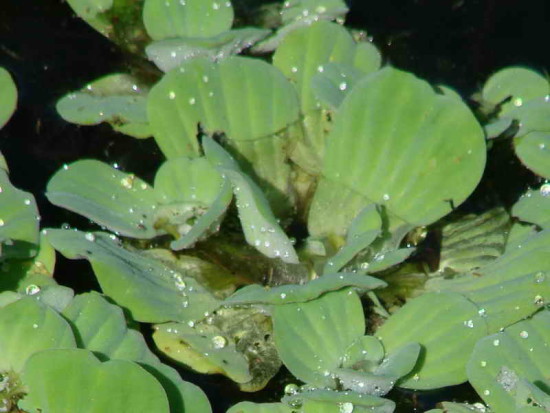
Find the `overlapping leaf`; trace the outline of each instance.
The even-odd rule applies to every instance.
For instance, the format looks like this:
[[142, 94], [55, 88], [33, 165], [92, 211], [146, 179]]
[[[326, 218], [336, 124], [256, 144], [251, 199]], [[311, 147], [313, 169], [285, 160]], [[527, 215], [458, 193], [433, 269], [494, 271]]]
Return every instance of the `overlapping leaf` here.
[[80, 91], [69, 93], [58, 101], [56, 107], [60, 116], [68, 122], [85, 125], [93, 125], [105, 122], [110, 123], [115, 130], [137, 138], [146, 138], [151, 136], [150, 130], [147, 119], [146, 103], [148, 90], [141, 85], [135, 78], [126, 74], [112, 74], [92, 82]]
[[[533, 391], [548, 392], [550, 369], [550, 353], [548, 349], [550, 341], [550, 312], [545, 310], [538, 313], [530, 319], [521, 322], [507, 328], [502, 332], [487, 337], [479, 341], [475, 348], [468, 365], [468, 379], [487, 404], [496, 412], [516, 412], [537, 402], [538, 397], [534, 396], [524, 388], [523, 379], [535, 384]], [[546, 405], [543, 409], [535, 409], [531, 411], [544, 411], [550, 406]], [[549, 401], [547, 393], [545, 397]]]
[[435, 93], [429, 84], [397, 69], [386, 68], [364, 78], [345, 99], [336, 115], [334, 125], [327, 142], [327, 154], [323, 165], [322, 178], [313, 199], [308, 222], [310, 233], [319, 236], [332, 234], [343, 235], [354, 217], [364, 206], [374, 203], [382, 205], [388, 216], [389, 231], [431, 223], [448, 213], [471, 193], [480, 179], [485, 163], [485, 143], [481, 127], [465, 104], [458, 100]]
[[164, 263], [139, 252], [126, 250], [108, 235], [104, 233], [85, 233], [67, 230], [53, 230], [48, 230], [47, 238], [56, 249], [69, 258], [84, 258], [90, 261], [104, 293], [112, 298], [121, 306], [130, 310], [133, 318], [141, 322], [188, 321], [202, 318], [205, 313], [217, 307], [217, 300], [194, 279], [171, 268]]
[[298, 100], [292, 86], [277, 69], [262, 61], [239, 57], [232, 57], [215, 64], [207, 59], [201, 58], [194, 59], [171, 71], [151, 90], [148, 105], [148, 115], [156, 141], [165, 155], [169, 158], [180, 156], [198, 156], [200, 152], [197, 136], [199, 123], [204, 133], [224, 133], [230, 149], [242, 160], [245, 171], [260, 180], [268, 190], [266, 194], [276, 209], [281, 210], [288, 201], [290, 169], [286, 163], [285, 138], [286, 128], [298, 120]]
[[[467, 380], [465, 366], [471, 351], [477, 341], [488, 333], [486, 321], [478, 312], [478, 307], [462, 295], [455, 293], [429, 293], [409, 301], [386, 321], [375, 334], [382, 340], [387, 353], [410, 342], [419, 342], [423, 347], [418, 364], [410, 375], [398, 384], [401, 387], [417, 389], [430, 389], [462, 383]], [[414, 324], [414, 328], [409, 327]]]

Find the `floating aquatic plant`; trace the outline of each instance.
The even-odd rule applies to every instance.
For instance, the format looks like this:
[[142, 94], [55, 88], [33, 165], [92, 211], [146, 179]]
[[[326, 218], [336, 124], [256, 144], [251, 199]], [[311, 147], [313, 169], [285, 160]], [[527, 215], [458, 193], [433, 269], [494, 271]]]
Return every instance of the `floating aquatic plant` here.
[[[153, 137], [165, 157], [151, 182], [99, 160], [81, 159], [64, 166], [50, 179], [46, 194], [49, 201], [93, 221], [84, 231], [48, 228], [39, 233], [35, 198], [11, 185], [5, 161], [0, 170], [0, 275], [0, 408], [65, 411], [135, 411], [210, 412], [210, 405], [201, 389], [185, 381], [150, 351], [136, 323], [151, 324], [153, 345], [172, 362], [203, 374], [222, 374], [248, 393], [263, 389], [284, 365], [295, 378], [279, 403], [237, 403], [228, 412], [393, 412], [396, 404], [387, 398], [393, 388], [428, 390], [469, 382], [493, 411], [548, 411], [548, 298], [550, 294], [549, 184], [540, 179], [511, 208], [507, 205], [464, 216], [459, 208], [478, 186], [485, 169], [488, 138], [511, 138], [518, 158], [537, 175], [548, 179], [548, 79], [526, 68], [507, 68], [490, 77], [478, 98], [481, 112], [476, 115], [455, 91], [443, 85], [433, 85], [405, 71], [384, 64], [376, 47], [340, 24], [348, 9], [341, 0], [299, 0], [280, 3], [277, 29], [239, 26], [231, 1], [168, 0], [120, 1], [70, 0], [75, 12], [100, 32], [139, 58], [152, 60], [161, 71], [110, 74], [60, 98], [56, 109], [65, 120], [84, 125], [108, 122], [118, 132], [140, 138]], [[87, 259], [103, 291], [77, 295], [55, 281], [55, 250], [70, 259]], [[0, 126], [6, 123], [16, 105], [16, 90], [11, 78], [4, 69], [0, 70]], [[480, 406], [444, 402], [442, 411], [474, 411]], [[425, 259], [429, 237], [439, 238], [435, 261]], [[248, 56], [234, 56], [249, 48]]]

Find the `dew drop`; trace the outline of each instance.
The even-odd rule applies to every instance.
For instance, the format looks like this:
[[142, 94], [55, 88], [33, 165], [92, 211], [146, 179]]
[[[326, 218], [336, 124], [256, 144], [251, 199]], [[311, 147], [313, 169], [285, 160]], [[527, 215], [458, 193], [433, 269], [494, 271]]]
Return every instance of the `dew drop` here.
[[0, 227], [4, 226], [5, 224], [4, 220], [2, 219], [0, 219]]
[[28, 295], [34, 295], [40, 292], [41, 291], [40, 287], [35, 284], [29, 284], [25, 289], [25, 293]]
[[212, 339], [212, 344], [215, 349], [220, 349], [224, 348], [227, 344], [227, 341], [225, 337], [221, 336], [214, 336]]
[[295, 66], [294, 65], [291, 69], [292, 74], [293, 73], [297, 73], [298, 72], [298, 68]]
[[493, 339], [493, 345], [495, 346], [499, 346], [500, 342], [500, 341], [499, 339], [495, 339], [494, 341]]
[[529, 336], [528, 332], [524, 330], [520, 332], [520, 337], [524, 339], [527, 339]]
[[354, 405], [350, 402], [343, 402], [345, 403], [341, 403], [339, 407], [339, 412], [342, 413], [352, 413], [354, 409]]
[[343, 91], [347, 89], [347, 83], [345, 82], [343, 82], [339, 84], [339, 88], [342, 92]]
[[386, 201], [388, 201], [390, 199], [390, 195], [388, 194], [384, 194], [383, 196], [383, 200]]
[[212, 8], [215, 10], [219, 10], [220, 8], [220, 4], [216, 2], [215, 1], [212, 5]]
[[281, 293], [280, 295], [281, 299], [285, 299], [286, 297], [286, 293]]
[[473, 328], [474, 326], [473, 320], [466, 320], [468, 321], [464, 321], [464, 326], [468, 327], [469, 328]]
[[189, 99], [189, 103], [190, 105], [194, 105], [196, 103], [196, 99], [193, 97]]
[[523, 102], [523, 99], [519, 97], [513, 100], [513, 105], [517, 107], [518, 107], [522, 106]]
[[123, 187], [127, 189], [132, 189], [134, 183], [135, 177], [135, 175], [131, 174], [127, 176], [123, 178], [122, 178], [120, 182]]
[[169, 99], [173, 100], [174, 98], [175, 100], [176, 94], [174, 91], [170, 91], [168, 97], [169, 95]]
[[550, 197], [550, 183], [544, 183], [540, 188], [540, 194], [544, 197]]
[[85, 235], [85, 239], [91, 242], [94, 242], [96, 239], [94, 234], [90, 232], [87, 232]]

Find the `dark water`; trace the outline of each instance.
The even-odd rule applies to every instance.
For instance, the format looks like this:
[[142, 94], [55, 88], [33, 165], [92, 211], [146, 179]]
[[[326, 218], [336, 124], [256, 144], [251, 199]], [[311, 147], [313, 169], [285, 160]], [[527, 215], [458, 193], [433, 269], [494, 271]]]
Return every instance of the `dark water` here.
[[[87, 82], [107, 73], [125, 70], [127, 59], [119, 50], [83, 22], [73, 17], [68, 6], [59, 0], [1, 0], [0, 25], [0, 66], [6, 67], [14, 76], [19, 92], [19, 105], [15, 116], [0, 133], [0, 149], [7, 159], [14, 184], [34, 194], [38, 201], [44, 226], [58, 226], [65, 222], [82, 227], [89, 224], [76, 216], [49, 204], [43, 195], [48, 178], [63, 164], [82, 158], [94, 158], [119, 163], [122, 167], [148, 179], [163, 159], [152, 140], [141, 141], [114, 134], [108, 126], [80, 127], [66, 123], [57, 116], [54, 105], [57, 99], [68, 91], [81, 88]], [[414, 0], [353, 0], [348, 22], [352, 27], [366, 29], [383, 52], [386, 61], [397, 67], [408, 70], [435, 83], [443, 83], [453, 87], [465, 97], [477, 90], [489, 74], [505, 65], [522, 64], [543, 71], [550, 66], [548, 25], [550, 21], [550, 3], [544, 0]], [[533, 177], [510, 156], [507, 143], [497, 145], [496, 154], [487, 169], [486, 178], [467, 205], [474, 207], [501, 201], [509, 204]], [[242, 395], [227, 380], [196, 375], [181, 371], [185, 378], [196, 382], [207, 391], [216, 411], [223, 411], [238, 400], [275, 401], [289, 376], [283, 371], [262, 393]], [[401, 400], [399, 411], [405, 412], [426, 410], [439, 400], [474, 400], [474, 393], [467, 385], [459, 388], [421, 394], [393, 393], [394, 397]], [[79, 292], [98, 287], [86, 264], [60, 260], [58, 276], [61, 282], [70, 285]], [[514, 181], [497, 180], [503, 162], [517, 175]], [[493, 193], [506, 194], [495, 201]]]

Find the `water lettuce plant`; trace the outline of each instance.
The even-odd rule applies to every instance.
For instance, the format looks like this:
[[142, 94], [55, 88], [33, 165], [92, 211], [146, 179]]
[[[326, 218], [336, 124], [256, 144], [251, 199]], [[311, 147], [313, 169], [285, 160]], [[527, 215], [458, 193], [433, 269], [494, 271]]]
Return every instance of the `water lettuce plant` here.
[[[93, 221], [84, 230], [47, 228], [39, 232], [35, 199], [10, 185], [6, 166], [1, 170], [0, 219], [2, 274], [0, 309], [0, 395], [6, 411], [106, 411], [211, 412], [205, 393], [155, 356], [136, 326], [151, 325], [154, 347], [167, 363], [201, 373], [224, 375], [246, 393], [263, 389], [284, 365], [293, 378], [280, 402], [235, 404], [228, 412], [393, 412], [397, 405], [390, 399], [393, 389], [431, 390], [470, 382], [485, 405], [494, 412], [549, 410], [548, 373], [550, 270], [549, 185], [547, 135], [550, 86], [546, 78], [526, 68], [507, 68], [491, 76], [478, 96], [479, 110], [475, 113], [457, 92], [383, 63], [376, 46], [341, 25], [348, 8], [340, 0], [294, 0], [278, 5], [276, 27], [250, 27], [240, 24], [232, 2], [188, 0], [103, 1], [70, 0], [72, 8], [95, 29], [141, 59], [150, 59], [160, 69], [145, 77], [141, 72], [109, 74], [59, 99], [56, 109], [65, 120], [84, 125], [108, 122], [117, 132], [141, 139], [153, 137], [165, 158], [151, 181], [96, 159], [77, 159], [51, 176], [45, 193], [49, 201]], [[513, 204], [465, 215], [460, 208], [482, 181], [492, 139], [510, 140], [518, 157], [540, 179]], [[88, 260], [102, 290], [78, 295], [55, 281], [55, 250], [68, 258]], [[10, 75], [0, 70], [0, 125], [12, 114], [16, 98]], [[443, 402], [441, 411], [472, 411], [473, 405]], [[436, 234], [440, 239], [434, 259], [424, 258]]]

